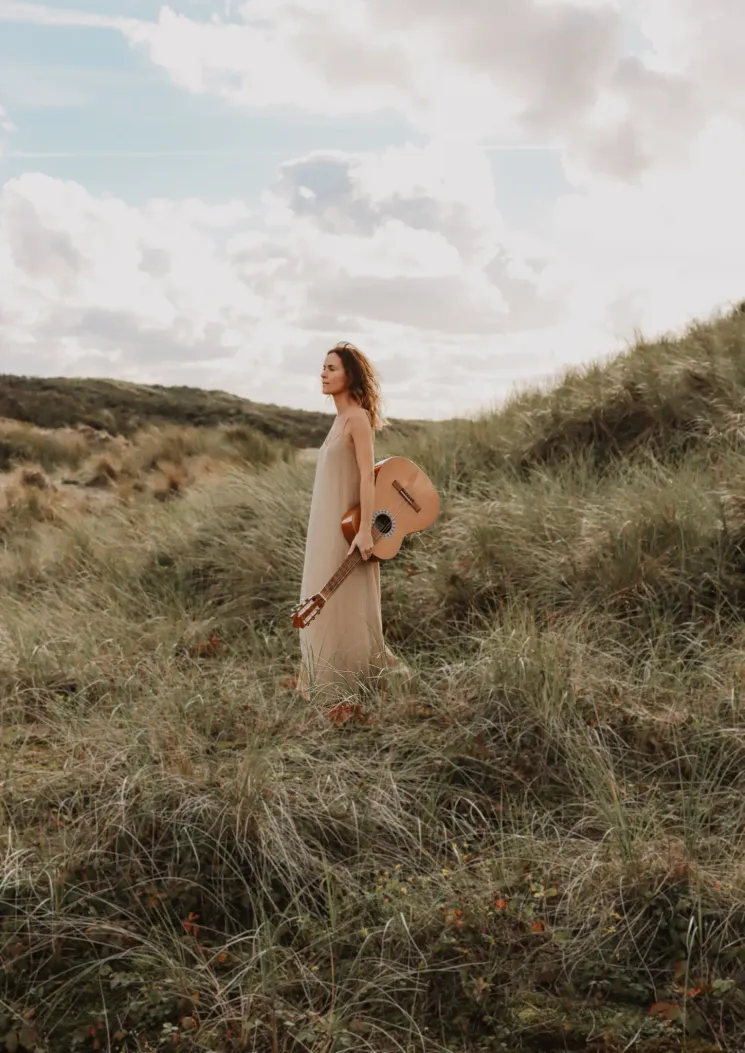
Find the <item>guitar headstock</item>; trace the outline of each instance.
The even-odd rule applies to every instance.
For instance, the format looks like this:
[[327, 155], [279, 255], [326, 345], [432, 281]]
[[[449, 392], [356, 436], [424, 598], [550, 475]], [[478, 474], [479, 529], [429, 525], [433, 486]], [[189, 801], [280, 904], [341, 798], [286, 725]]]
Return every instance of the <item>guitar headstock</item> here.
[[322, 594], [318, 593], [311, 597], [303, 600], [292, 608], [292, 624], [294, 628], [301, 629], [306, 628], [317, 615], [325, 605], [326, 601]]

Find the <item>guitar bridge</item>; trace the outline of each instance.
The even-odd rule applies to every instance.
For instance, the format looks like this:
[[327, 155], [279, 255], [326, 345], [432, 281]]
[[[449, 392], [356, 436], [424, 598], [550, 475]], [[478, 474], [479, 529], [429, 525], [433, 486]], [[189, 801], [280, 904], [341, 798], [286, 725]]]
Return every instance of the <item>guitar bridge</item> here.
[[410, 506], [417, 512], [421, 512], [421, 507], [418, 503], [407, 491], [398, 480], [394, 480], [392, 484], [393, 486]]

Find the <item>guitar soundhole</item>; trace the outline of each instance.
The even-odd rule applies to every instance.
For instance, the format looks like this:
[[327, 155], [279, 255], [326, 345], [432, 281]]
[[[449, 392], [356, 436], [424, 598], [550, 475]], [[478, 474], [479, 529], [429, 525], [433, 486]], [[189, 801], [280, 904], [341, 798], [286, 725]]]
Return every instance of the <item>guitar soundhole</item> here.
[[395, 530], [395, 518], [385, 511], [377, 511], [373, 517], [373, 527], [378, 530], [383, 538], [391, 537]]

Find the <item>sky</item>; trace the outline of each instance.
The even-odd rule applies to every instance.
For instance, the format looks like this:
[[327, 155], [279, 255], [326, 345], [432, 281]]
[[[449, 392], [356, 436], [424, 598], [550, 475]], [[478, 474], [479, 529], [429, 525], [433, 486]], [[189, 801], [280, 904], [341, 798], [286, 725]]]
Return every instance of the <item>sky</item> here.
[[651, 339], [745, 299], [745, 68], [740, 59], [745, 16], [742, 0], [323, 0], [83, 0], [73, 3], [0, 0], [0, 372], [38, 376], [98, 377], [225, 390], [255, 400], [306, 409], [331, 409], [318, 381], [325, 352], [339, 340], [353, 340], [378, 366], [389, 416], [441, 419], [495, 408], [512, 391], [629, 347], [639, 333]]

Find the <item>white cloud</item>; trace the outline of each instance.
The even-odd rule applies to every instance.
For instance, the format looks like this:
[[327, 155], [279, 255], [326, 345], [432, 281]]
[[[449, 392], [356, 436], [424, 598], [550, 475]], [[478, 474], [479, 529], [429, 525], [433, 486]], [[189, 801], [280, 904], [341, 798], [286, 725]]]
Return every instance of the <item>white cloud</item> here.
[[711, 123], [696, 143], [688, 168], [651, 170], [633, 184], [601, 179], [559, 199], [542, 242], [510, 229], [500, 212], [485, 155], [472, 147], [448, 159], [438, 144], [387, 150], [379, 155], [316, 152], [284, 165], [256, 209], [236, 200], [216, 207], [194, 200], [154, 200], [138, 209], [110, 196], [96, 198], [79, 185], [32, 173], [6, 183], [0, 201], [0, 350], [7, 371], [121, 376], [159, 383], [197, 383], [236, 391], [253, 398], [305, 406], [320, 405], [316, 377], [325, 350], [340, 338], [356, 339], [381, 366], [391, 413], [418, 416], [460, 413], [502, 398], [511, 386], [613, 350], [639, 326], [651, 332], [677, 325], [745, 292], [745, 266], [740, 259], [745, 227], [740, 201], [745, 174], [745, 131], [731, 119]]
[[414, 230], [438, 232], [444, 236], [468, 264], [483, 264], [492, 256], [504, 233], [504, 223], [496, 202], [493, 178], [487, 159], [482, 151], [464, 146], [455, 151], [448, 143], [431, 142], [424, 148], [411, 146], [355, 157], [337, 152], [317, 152], [282, 166], [282, 178], [272, 194], [273, 199], [281, 201], [296, 215], [313, 217], [323, 231], [336, 234], [351, 232], [361, 235], [369, 234], [382, 222], [397, 221]]
[[404, 108], [413, 88], [408, 77], [408, 60], [401, 41], [361, 37], [345, 30], [346, 14], [329, 31], [328, 19], [324, 18], [314, 24], [310, 11], [278, 5], [268, 24], [254, 16], [250, 22], [198, 21], [164, 6], [156, 22], [138, 21], [121, 27], [128, 39], [169, 72], [176, 84], [192, 92], [212, 92], [232, 103], [250, 106], [294, 106], [329, 115], [371, 113], [385, 107]]
[[576, 292], [573, 310], [589, 319], [599, 313], [612, 320], [612, 332], [629, 336], [634, 325], [652, 333], [671, 328], [745, 296], [745, 261], [741, 252], [745, 237], [745, 213], [740, 202], [745, 181], [745, 129], [730, 118], [711, 121], [692, 147], [687, 167], [668, 166], [649, 172], [634, 185], [596, 180], [581, 193], [564, 196], [556, 206], [552, 241]]
[[199, 21], [164, 6], [157, 22], [132, 21], [121, 30], [158, 65], [165, 67], [178, 85], [194, 92], [214, 92], [232, 103], [250, 106], [294, 106], [329, 115], [370, 113], [390, 107], [430, 133], [463, 139], [492, 132], [515, 134], [518, 128], [553, 133], [567, 120], [574, 120], [592, 104], [598, 84], [611, 74], [621, 54], [622, 21], [613, 5], [592, 8], [576, 3], [545, 4], [531, 0], [512, 0], [497, 6], [486, 0], [472, 0], [465, 5], [414, 0], [323, 0], [301, 5], [289, 0], [258, 4], [252, 0], [241, 7], [242, 19]]
[[[368, 157], [317, 152], [283, 166], [278, 184], [265, 197], [268, 223], [276, 241], [270, 263], [265, 243], [240, 252], [240, 266], [266, 270], [262, 285], [267, 296], [278, 278], [293, 284], [299, 292], [297, 323], [324, 330], [334, 314], [348, 321], [364, 319], [444, 333], [495, 333], [513, 331], [526, 320], [537, 329], [559, 314], [558, 288], [539, 273], [540, 261], [528, 262], [507, 229], [496, 205], [493, 181], [484, 153], [472, 147], [452, 156], [433, 143], [425, 148], [404, 147]], [[284, 255], [277, 256], [277, 243], [285, 244]]]
[[[0, 18], [61, 25], [104, 26], [122, 33], [188, 91], [216, 94], [232, 104], [253, 107], [289, 106], [335, 116], [395, 108], [429, 136], [428, 144], [367, 153], [316, 151], [284, 164], [257, 204], [155, 200], [137, 209], [112, 196], [96, 197], [80, 185], [30, 173], [5, 183], [0, 200], [0, 353], [6, 370], [124, 376], [164, 383], [200, 383], [286, 404], [318, 406], [317, 373], [324, 351], [340, 337], [358, 341], [382, 367], [390, 412], [419, 416], [459, 413], [502, 397], [513, 384], [611, 351], [640, 327], [651, 335], [745, 296], [745, 218], [740, 202], [745, 176], [745, 82], [736, 48], [739, 0], [647, 0], [468, 0], [460, 6], [448, 0], [256, 0], [202, 23], [164, 6], [156, 23], [0, 0]], [[500, 206], [487, 154], [473, 140], [496, 133], [550, 140], [558, 144], [573, 191], [548, 204], [540, 236], [513, 229]]]
[[[0, 282], [4, 291], [0, 344], [9, 371], [73, 371], [110, 372], [180, 383], [185, 369], [204, 369], [205, 382], [276, 401], [277, 356], [284, 354], [298, 375], [281, 378], [282, 398], [297, 392], [302, 404], [312, 403], [318, 362], [329, 345], [342, 337], [360, 340], [402, 384], [395, 396], [399, 412], [426, 413], [425, 396], [458, 411], [445, 367], [459, 341], [479, 340], [485, 349], [496, 333], [550, 324], [561, 308], [541, 286], [541, 276], [513, 245], [497, 208], [485, 158], [475, 149], [433, 177], [433, 147], [419, 153], [411, 148], [378, 156], [313, 154], [284, 166], [258, 212], [237, 201], [218, 207], [191, 200], [178, 203], [155, 199], [138, 210], [111, 196], [96, 198], [79, 185], [32, 173], [6, 183], [0, 201]], [[407, 381], [388, 354], [395, 347], [409, 347], [415, 375]]]
[[4, 107], [0, 104], [0, 131], [7, 132], [15, 130], [15, 126], [11, 120], [7, 112]]
[[231, 103], [253, 107], [290, 106], [328, 115], [368, 114], [388, 108], [398, 111], [430, 134], [466, 140], [486, 134], [567, 133], [590, 110], [597, 94], [613, 76], [622, 57], [623, 19], [615, 3], [589, 4], [573, 0], [505, 0], [499, 5], [483, 0], [457, 5], [443, 0], [317, 0], [299, 5], [295, 0], [249, 0], [231, 14], [199, 20], [163, 5], [156, 22], [11, 0], [0, 0], [0, 20], [115, 29], [169, 73], [175, 83], [190, 91], [215, 93]]
[[[632, 181], [659, 163], [685, 163], [687, 148], [711, 117], [721, 114], [745, 120], [745, 85], [737, 28], [741, 21], [740, 0], [502, 0], [464, 0], [306, 0], [247, 0], [200, 19], [163, 5], [155, 21], [13, 0], [0, 0], [0, 21], [117, 30], [189, 92], [215, 94], [232, 104], [249, 107], [290, 107], [325, 115], [368, 115], [388, 108], [402, 114], [429, 136], [471, 143], [491, 134], [519, 140], [538, 137], [562, 147], [576, 179], [590, 178], [594, 173]], [[638, 43], [630, 50], [630, 33]]]
[[[253, 108], [287, 106], [330, 116], [367, 114], [393, 109], [431, 136], [465, 142], [496, 134], [512, 140], [539, 137], [562, 146], [576, 165], [623, 178], [634, 178], [659, 161], [682, 160], [688, 143], [712, 114], [723, 112], [745, 117], [744, 86], [736, 32], [740, 0], [710, 0], [708, 6], [692, 0], [539, 0], [465, 0], [307, 0], [250, 0], [200, 20], [164, 4], [155, 21], [13, 0], [0, 0], [0, 21], [117, 30], [189, 92], [215, 94], [230, 103]], [[629, 52], [626, 41], [631, 29], [648, 44], [642, 54]]]
[[112, 197], [96, 198], [76, 183], [59, 181], [37, 173], [6, 182], [0, 200], [0, 274], [5, 312], [0, 330], [6, 353], [19, 356], [56, 355], [67, 365], [88, 348], [110, 354], [110, 361], [131, 370], [155, 355], [159, 361], [206, 360], [231, 356], [262, 307], [219, 250], [219, 231], [250, 214], [240, 202], [213, 209], [198, 201], [172, 202], [154, 199], [145, 209], [135, 209]]
[[[698, 12], [686, 19], [670, 0], [652, 0], [639, 16], [633, 3], [570, 0], [468, 0], [460, 5], [447, 0], [315, 0], [301, 5], [292, 0], [251, 1], [241, 6], [239, 19], [198, 21], [165, 5], [156, 22], [130, 20], [119, 27], [129, 40], [189, 92], [213, 92], [233, 104], [254, 107], [291, 106], [326, 115], [368, 114], [385, 109], [396, 110], [429, 135], [463, 143], [494, 134], [518, 140], [536, 136], [562, 146], [578, 166], [622, 178], [636, 178], [656, 163], [684, 159], [686, 147], [718, 105], [730, 72], [740, 80], [739, 57], [729, 21], [704, 14], [704, 6], [683, 0], [684, 11]], [[628, 52], [628, 30], [642, 25], [649, 46], [643, 55]], [[692, 23], [702, 35], [706, 57], [686, 53]], [[712, 0], [706, 11], [718, 9], [736, 20], [735, 0]], [[668, 31], [677, 43], [674, 62], [666, 45]]]

